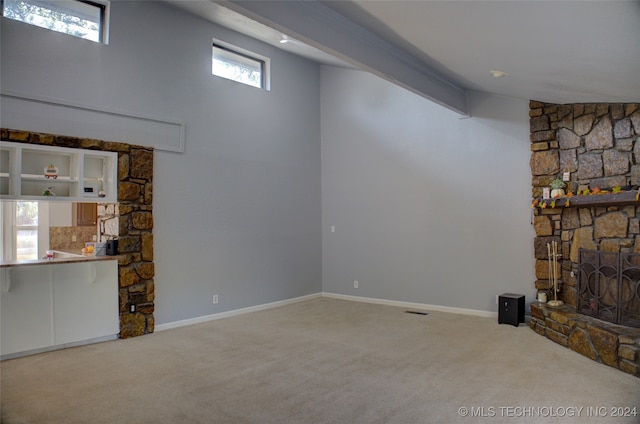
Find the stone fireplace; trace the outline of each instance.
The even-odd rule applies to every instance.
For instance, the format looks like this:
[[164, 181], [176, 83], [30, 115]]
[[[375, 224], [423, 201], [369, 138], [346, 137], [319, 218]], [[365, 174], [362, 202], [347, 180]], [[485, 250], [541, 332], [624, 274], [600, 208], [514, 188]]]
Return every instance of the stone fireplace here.
[[[592, 316], [578, 313], [579, 295], [578, 287], [579, 255], [582, 249], [615, 254], [629, 254], [640, 253], [640, 203], [637, 196], [640, 183], [640, 104], [579, 104], [559, 105], [530, 101], [530, 125], [532, 188], [532, 221], [536, 234], [534, 244], [536, 289], [546, 293], [551, 300], [555, 294], [550, 278], [547, 243], [557, 242], [562, 255], [555, 270], [559, 276], [557, 297], [565, 302], [565, 306], [553, 308], [538, 302], [532, 304], [531, 328], [552, 340], [593, 359], [640, 377], [640, 329], [605, 322]], [[565, 172], [567, 197], [555, 199], [543, 199], [544, 192], [555, 178], [563, 179]]]

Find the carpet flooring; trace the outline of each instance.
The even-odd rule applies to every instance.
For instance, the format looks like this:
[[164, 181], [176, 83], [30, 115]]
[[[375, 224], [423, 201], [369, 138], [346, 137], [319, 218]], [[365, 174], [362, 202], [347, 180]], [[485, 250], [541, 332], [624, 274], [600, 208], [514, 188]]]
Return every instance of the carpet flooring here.
[[[527, 326], [498, 325], [494, 319], [432, 311], [425, 315], [408, 314], [403, 308], [319, 297], [289, 305], [160, 332], [136, 338], [106, 342], [3, 361], [0, 365], [1, 423], [279, 423], [578, 423], [640, 423], [640, 379], [593, 361], [537, 335]], [[611, 418], [617, 412], [627, 416]]]

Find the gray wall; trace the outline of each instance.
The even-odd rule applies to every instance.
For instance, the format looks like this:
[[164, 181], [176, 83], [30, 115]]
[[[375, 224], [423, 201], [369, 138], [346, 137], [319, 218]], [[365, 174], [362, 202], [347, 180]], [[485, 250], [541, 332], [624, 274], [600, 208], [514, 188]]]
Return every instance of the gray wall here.
[[[2, 90], [58, 101], [184, 121], [186, 128], [186, 146], [184, 154], [156, 151], [154, 193], [156, 292], [156, 324], [160, 324], [321, 292], [321, 218], [319, 65], [215, 25], [161, 2], [112, 2], [110, 45], [100, 45], [2, 18]], [[227, 41], [271, 58], [272, 76], [270, 93], [211, 76], [211, 37]], [[220, 304], [212, 305], [212, 295], [219, 294]]]
[[[320, 66], [195, 17], [164, 3], [115, 1], [112, 5], [111, 44], [104, 46], [8, 20], [2, 19], [2, 89], [38, 97], [183, 121], [186, 126], [186, 148], [183, 154], [156, 151], [154, 193], [156, 288], [156, 323], [160, 324], [292, 298], [321, 291], [491, 311], [496, 309], [495, 295], [508, 291], [532, 295], [534, 276], [529, 202], [530, 190], [527, 102], [472, 92], [470, 120], [364, 72]], [[272, 58], [272, 92], [246, 87], [209, 75], [212, 36]], [[221, 298], [217, 306], [210, 301], [215, 293]], [[360, 289], [353, 289], [353, 280], [360, 280]]]
[[[495, 297], [504, 292], [522, 293], [530, 302], [534, 293], [533, 232], [531, 226], [530, 194], [528, 101], [470, 92], [471, 119], [467, 119], [364, 72], [327, 67], [322, 69], [322, 191], [323, 213], [323, 288], [325, 292], [497, 312]], [[359, 282], [359, 289], [353, 287], [354, 279]]]

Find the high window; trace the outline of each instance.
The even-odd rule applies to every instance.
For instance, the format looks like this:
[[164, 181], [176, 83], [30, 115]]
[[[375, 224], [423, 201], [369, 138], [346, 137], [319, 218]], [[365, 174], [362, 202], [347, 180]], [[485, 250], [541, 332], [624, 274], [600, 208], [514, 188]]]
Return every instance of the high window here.
[[2, 0], [2, 16], [40, 27], [96, 42], [107, 43], [108, 1], [104, 0], [87, 1], [83, 0]]
[[264, 89], [269, 90], [269, 59], [248, 51], [214, 39], [212, 53], [212, 73], [217, 76], [251, 86]]

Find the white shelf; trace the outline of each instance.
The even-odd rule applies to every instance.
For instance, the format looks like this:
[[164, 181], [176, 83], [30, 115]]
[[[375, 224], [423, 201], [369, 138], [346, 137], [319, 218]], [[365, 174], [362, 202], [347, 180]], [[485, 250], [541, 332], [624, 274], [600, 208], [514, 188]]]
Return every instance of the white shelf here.
[[28, 174], [21, 174], [21, 180], [41, 181], [53, 183], [58, 182], [78, 182], [77, 178], [72, 177], [68, 176], [59, 176], [56, 178], [48, 178], [42, 175]]
[[[18, 199], [87, 202], [85, 201], [112, 203], [117, 202], [117, 166], [118, 160], [116, 152], [107, 152], [9, 142], [0, 143], [0, 199]], [[57, 178], [45, 177], [44, 170], [50, 164], [59, 169]], [[56, 196], [43, 195], [50, 187]], [[104, 192], [104, 197], [99, 196], [99, 192]]]

